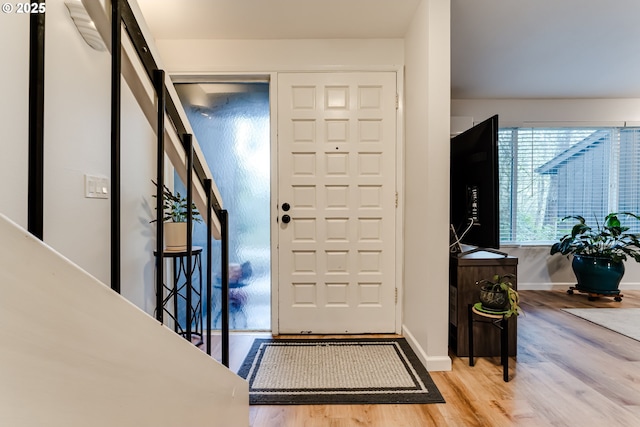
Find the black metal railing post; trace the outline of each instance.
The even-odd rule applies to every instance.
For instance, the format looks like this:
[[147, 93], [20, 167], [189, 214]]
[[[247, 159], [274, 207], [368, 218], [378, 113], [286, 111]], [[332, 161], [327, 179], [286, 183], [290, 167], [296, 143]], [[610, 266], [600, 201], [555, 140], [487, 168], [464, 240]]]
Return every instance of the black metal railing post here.
[[121, 293], [121, 223], [120, 219], [121, 211], [121, 194], [120, 187], [121, 166], [120, 162], [121, 158], [121, 34], [121, 0], [112, 0], [112, 33], [111, 37], [112, 49], [111, 79], [111, 197], [111, 287], [115, 292]]
[[165, 86], [165, 74], [163, 70], [154, 70], [153, 78], [157, 99], [157, 155], [156, 188], [156, 212], [157, 210], [156, 232], [156, 318], [159, 322], [163, 323], [164, 257], [164, 235], [163, 231], [164, 205], [164, 140], [165, 127], [164, 125], [166, 93]]
[[28, 108], [29, 120], [28, 147], [28, 188], [27, 201], [28, 205], [27, 220], [27, 227], [29, 232], [43, 241], [44, 225], [44, 104], [45, 54], [45, 13], [33, 13], [30, 17], [29, 79], [29, 104]]
[[228, 227], [228, 214], [227, 210], [223, 209], [219, 211], [219, 216], [221, 231], [221, 290], [222, 336], [222, 364], [229, 368], [229, 250]]
[[191, 343], [192, 335], [192, 284], [193, 262], [192, 258], [193, 254], [193, 208], [193, 143], [191, 134], [183, 134], [182, 137], [186, 152], [187, 166], [186, 192], [187, 202], [187, 257], [186, 286], [186, 302], [187, 312], [186, 339]]
[[[112, 33], [113, 69], [120, 69], [120, 53], [121, 49], [120, 30], [122, 25], [130, 39], [139, 59], [149, 78], [156, 84], [162, 80], [162, 88], [156, 87], [158, 102], [158, 158], [157, 197], [158, 221], [156, 261], [157, 274], [156, 279], [156, 317], [162, 323], [163, 317], [164, 261], [162, 222], [162, 207], [164, 183], [164, 152], [165, 114], [178, 135], [182, 136], [183, 147], [188, 156], [187, 175], [187, 194], [189, 210], [193, 204], [193, 174], [205, 188], [207, 179], [204, 160], [193, 153], [192, 136], [188, 134], [177, 107], [173, 100], [166, 92], [164, 72], [159, 70], [134, 14], [127, 0], [112, 0], [118, 7], [112, 7]], [[221, 224], [222, 302], [222, 363], [229, 367], [229, 316], [228, 237], [228, 212], [222, 209], [221, 204], [212, 190], [212, 180], [207, 191], [208, 253], [210, 257], [211, 235], [211, 209]], [[117, 174], [112, 173], [113, 187], [118, 186], [112, 192], [114, 200], [117, 193], [117, 230], [118, 236], [117, 259], [112, 254], [112, 278], [115, 274], [116, 260], [117, 262], [117, 283], [119, 292], [120, 274], [120, 264], [119, 217], [120, 211], [119, 192], [119, 168]], [[186, 279], [190, 285], [193, 267], [192, 252], [192, 235], [191, 210], [188, 214], [187, 268], [188, 275]], [[187, 308], [187, 339], [191, 341], [191, 299], [190, 286], [187, 286]], [[210, 306], [211, 290], [210, 263], [209, 261], [207, 290], [208, 322], [208, 333], [210, 334], [211, 310]], [[117, 75], [118, 98], [117, 117], [118, 130], [117, 135], [118, 140], [117, 153], [119, 159], [120, 87], [120, 70]], [[116, 87], [116, 75], [112, 72], [112, 87]], [[115, 206], [112, 210], [112, 224], [116, 213]], [[210, 336], [207, 347], [210, 355]], [[114, 115], [114, 108], [112, 105], [112, 118]]]
[[206, 220], [207, 235], [206, 242], [206, 263], [207, 267], [206, 276], [206, 295], [205, 299], [207, 307], [207, 317], [206, 352], [211, 357], [211, 331], [212, 321], [211, 317], [212, 313], [211, 306], [212, 282], [212, 241], [211, 226], [212, 228], [211, 219], [211, 203], [212, 181], [211, 179], [205, 179], [204, 186], [207, 197], [206, 198], [207, 207]]

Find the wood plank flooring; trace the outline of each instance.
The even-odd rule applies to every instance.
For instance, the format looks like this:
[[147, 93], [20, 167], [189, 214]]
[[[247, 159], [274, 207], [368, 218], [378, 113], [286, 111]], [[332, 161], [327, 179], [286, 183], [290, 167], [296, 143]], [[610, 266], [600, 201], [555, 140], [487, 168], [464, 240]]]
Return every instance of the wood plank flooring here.
[[[522, 306], [525, 312], [518, 321], [518, 357], [510, 360], [510, 382], [504, 384], [498, 358], [478, 358], [475, 367], [468, 367], [468, 358], [458, 358], [452, 355], [453, 369], [449, 372], [432, 372], [431, 376], [446, 400], [446, 404], [405, 405], [251, 406], [250, 421], [252, 427], [343, 427], [362, 426], [385, 427], [408, 426], [413, 427], [436, 426], [484, 427], [517, 426], [608, 426], [640, 426], [640, 343], [562, 311], [569, 307], [640, 307], [640, 291], [626, 291], [622, 304], [605, 297], [592, 302], [583, 294], [568, 295], [563, 291], [521, 291]], [[235, 333], [231, 339], [231, 369], [238, 370], [255, 336]]]

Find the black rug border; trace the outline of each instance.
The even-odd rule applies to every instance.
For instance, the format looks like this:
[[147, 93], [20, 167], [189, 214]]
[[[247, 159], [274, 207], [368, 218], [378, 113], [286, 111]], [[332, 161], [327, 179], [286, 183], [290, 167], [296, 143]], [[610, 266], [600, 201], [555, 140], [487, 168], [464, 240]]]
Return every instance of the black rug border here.
[[395, 393], [391, 392], [379, 394], [342, 394], [338, 392], [327, 394], [315, 394], [303, 395], [291, 394], [267, 395], [251, 390], [250, 384], [250, 405], [316, 405], [363, 404], [419, 404], [446, 403], [442, 395], [428, 372], [405, 338], [338, 338], [306, 339], [288, 338], [284, 339], [272, 338], [255, 338], [251, 348], [237, 374], [247, 380], [260, 346], [265, 343], [321, 343], [326, 342], [330, 343], [343, 342], [382, 342], [397, 343], [411, 365], [427, 389], [427, 392], [415, 393]]

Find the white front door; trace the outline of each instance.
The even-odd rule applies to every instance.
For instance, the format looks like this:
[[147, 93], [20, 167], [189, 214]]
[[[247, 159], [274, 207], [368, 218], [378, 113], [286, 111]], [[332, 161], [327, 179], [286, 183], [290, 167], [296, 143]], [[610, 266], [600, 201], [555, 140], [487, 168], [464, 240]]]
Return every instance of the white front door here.
[[278, 231], [278, 277], [278, 333], [392, 333], [396, 331], [396, 276], [395, 253], [396, 201], [396, 72], [348, 73], [283, 73], [278, 76]]

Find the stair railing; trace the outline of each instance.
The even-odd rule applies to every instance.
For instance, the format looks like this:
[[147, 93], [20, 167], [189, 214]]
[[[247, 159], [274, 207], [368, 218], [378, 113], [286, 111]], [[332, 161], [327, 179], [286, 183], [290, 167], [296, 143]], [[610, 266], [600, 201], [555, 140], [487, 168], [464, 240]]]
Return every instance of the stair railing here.
[[[206, 352], [211, 356], [211, 294], [212, 290], [211, 255], [212, 236], [221, 238], [222, 334], [222, 363], [229, 367], [228, 270], [228, 212], [223, 209], [212, 180], [209, 176], [205, 160], [194, 147], [192, 134], [188, 131], [172, 95], [167, 88], [167, 77], [159, 67], [128, 0], [111, 0], [111, 24], [99, 1], [81, 0], [112, 56], [112, 175], [112, 188], [120, 185], [119, 167], [120, 113], [120, 77], [124, 76], [148, 121], [157, 127], [157, 195], [158, 220], [156, 260], [156, 314], [158, 321], [163, 322], [162, 297], [164, 278], [164, 270], [162, 263], [164, 251], [163, 243], [162, 218], [164, 195], [164, 152], [175, 158], [179, 157], [172, 147], [165, 144], [166, 136], [172, 141], [179, 140], [187, 160], [185, 170], [187, 185], [187, 203], [190, 210], [193, 203], [204, 206], [206, 211], [208, 268], [206, 280], [207, 310], [207, 329]], [[119, 205], [119, 188], [113, 188], [112, 215], [112, 289], [120, 291], [120, 236], [119, 230], [120, 212], [114, 207]], [[155, 112], [151, 111], [150, 101], [121, 37], [123, 25], [139, 61], [155, 89]], [[188, 224], [187, 284], [192, 282], [192, 227]], [[198, 198], [194, 200], [194, 188], [201, 188], [204, 194], [197, 192]], [[188, 218], [190, 222], [191, 216], [189, 211]], [[184, 171], [178, 167], [177, 172]], [[197, 180], [193, 182], [194, 174]]]

